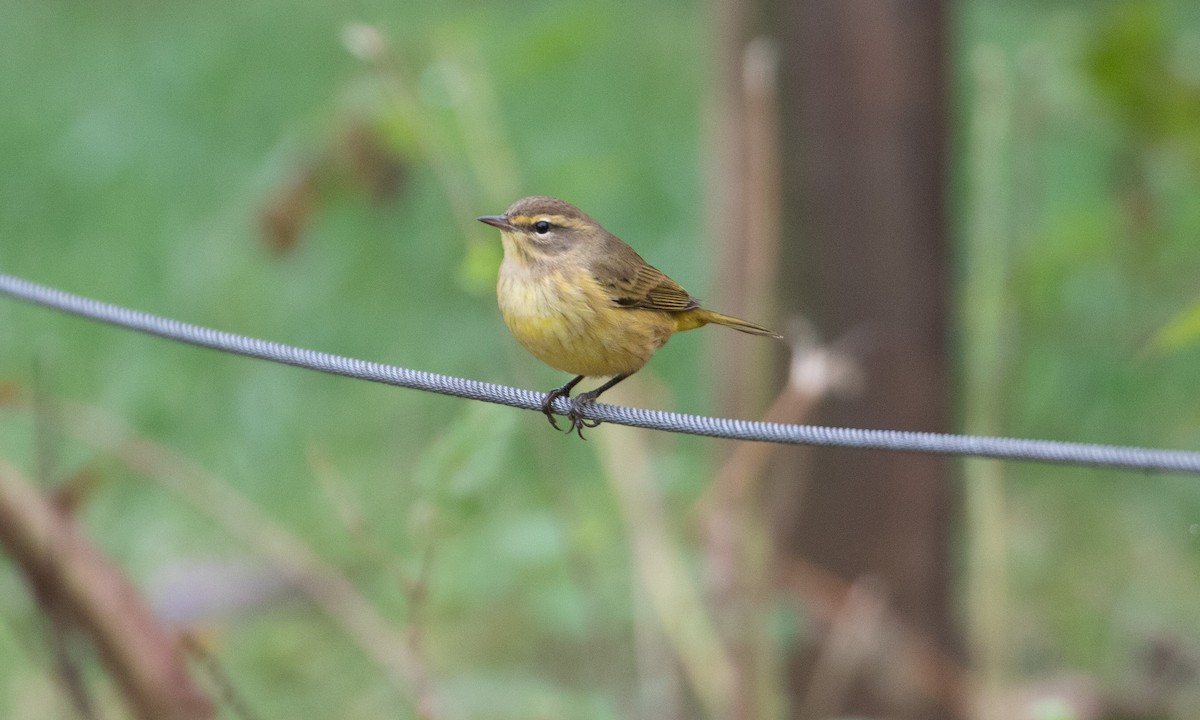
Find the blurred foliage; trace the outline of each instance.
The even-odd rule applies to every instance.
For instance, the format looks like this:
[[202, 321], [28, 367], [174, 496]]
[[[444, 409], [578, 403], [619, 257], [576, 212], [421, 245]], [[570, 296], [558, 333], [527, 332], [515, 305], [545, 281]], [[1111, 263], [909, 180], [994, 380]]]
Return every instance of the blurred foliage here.
[[1087, 55], [1087, 70], [1099, 93], [1118, 115], [1121, 125], [1137, 135], [1144, 141], [1172, 141], [1191, 154], [1192, 161], [1200, 161], [1200, 78], [1195, 69], [1195, 49], [1191, 50], [1192, 57], [1188, 57], [1180, 46], [1180, 35], [1167, 7], [1159, 0], [1137, 0], [1120, 3], [1109, 9], [1092, 34]]
[[[1157, 0], [1132, 0], [1111, 6], [1090, 36], [1085, 65], [1098, 94], [1105, 99], [1124, 136], [1121, 154], [1124, 207], [1133, 224], [1157, 223], [1165, 185], [1151, 187], [1164, 165], [1180, 175], [1181, 185], [1195, 187], [1200, 183], [1200, 71], [1200, 52], [1194, 30], [1181, 32], [1172, 8]], [[1180, 350], [1200, 340], [1200, 307], [1194, 306], [1185, 310], [1154, 334], [1154, 349], [1168, 352]]]
[[1155, 348], [1165, 352], [1170, 352], [1182, 350], [1200, 343], [1200, 303], [1196, 303], [1188, 308], [1172, 319], [1155, 334], [1154, 341]]
[[[1200, 348], [1184, 343], [1188, 316], [1179, 309], [1193, 306], [1200, 269], [1200, 184], [1195, 143], [1200, 131], [1200, 108], [1195, 106], [1200, 25], [1190, 2], [1062, 3], [969, 4], [960, 29], [969, 50], [983, 43], [1000, 51], [1010, 92], [1007, 147], [999, 161], [1006, 195], [990, 198], [1000, 225], [989, 234], [1009, 243], [1013, 260], [1003, 301], [1011, 335], [1000, 339], [1009, 359], [999, 406], [990, 409], [1004, 434], [1195, 449], [1200, 430]], [[1006, 521], [1009, 651], [1019, 677], [1061, 676], [1067, 668], [1086, 668], [1110, 697], [1160, 693], [1174, 704], [1149, 717], [1191, 717], [1198, 706], [1195, 680], [1200, 648], [1200, 494], [1193, 479], [1125, 477], [1114, 473], [1006, 465]], [[1190, 670], [1165, 683], [1147, 658], [1160, 640], [1181, 651]], [[980, 102], [980, 88], [966, 85], [962, 96], [967, 103]]]
[[[708, 7], [686, 2], [333, 3], [220, 2], [108, 5], [7, 2], [0, 28], [0, 268], [11, 274], [180, 319], [337, 353], [527, 387], [554, 387], [563, 378], [526, 357], [506, 333], [488, 291], [498, 256], [494, 232], [473, 221], [530, 192], [554, 193], [577, 202], [702, 298], [714, 271], [705, 247], [704, 168], [711, 66]], [[419, 629], [419, 648], [452, 718], [629, 718], [670, 696], [669, 685], [645, 683], [639, 662], [654, 624], [639, 607], [625, 524], [592, 445], [553, 434], [540, 415], [359, 383], [187, 348], [0, 301], [0, 381], [26, 395], [37, 363], [51, 396], [102, 408], [213, 473], [343, 571], [398, 630]], [[1200, 183], [1197, 178], [1196, 21], [1187, 4], [1058, 2], [968, 2], [958, 15], [957, 46], [997, 45], [1010, 63], [1016, 110], [1006, 170], [1012, 190], [1002, 235], [1014, 243], [1008, 310], [1017, 321], [1001, 428], [1015, 435], [1195, 448], [1200, 427], [1194, 309], [1200, 262]], [[1193, 480], [1018, 465], [1008, 467], [1013, 641], [1022, 675], [1080, 667], [1115, 687], [1138, 683], [1147, 638], [1167, 638], [1194, 655], [1200, 645], [1200, 495]], [[308, 602], [273, 597], [197, 624], [241, 695], [264, 717], [409, 717], [416, 710], [352, 641]], [[154, 596], [173, 567], [254, 556], [210, 518], [165, 492], [141, 472], [0, 396], [0, 455], [34, 474], [39, 441], [54, 454], [48, 485], [87, 477], [80, 513], [86, 531]], [[63, 716], [37, 609], [6, 560], [0, 560], [0, 714], [19, 719]], [[704, 411], [715, 382], [705, 356], [718, 332], [678, 337], [631, 384], [661, 408]], [[690, 509], [714, 471], [714, 443], [699, 439], [651, 436], [654, 475], [681, 545], [693, 548]], [[84, 651], [97, 694], [116, 702]], [[974, 100], [971, 86], [956, 91], [956, 113]], [[1142, 353], [1149, 337], [1168, 353]]]
[[[703, 59], [701, 9], [686, 3], [571, 5], [550, 2], [329, 5], [219, 2], [86, 7], [10, 2], [0, 27], [0, 154], [0, 265], [4, 271], [190, 321], [401, 365], [533, 387], [560, 385], [560, 375], [527, 359], [507, 334], [489, 294], [499, 254], [494, 231], [473, 220], [534, 192], [560, 193], [601, 216], [702, 294], [700, 139]], [[50, 395], [102, 407], [217, 475], [347, 573], [400, 632], [413, 625], [449, 717], [619, 717], [635, 701], [630, 581], [624, 529], [589, 445], [552, 433], [541, 416], [319, 376], [179, 347], [8, 303], [0, 303], [0, 377], [27, 395], [34, 361], [42, 363]], [[390, 717], [412, 715], [412, 698], [391, 686], [356, 645], [307, 603], [266, 598], [223, 617], [199, 619], [217, 658], [251, 707], [266, 717]], [[232, 564], [255, 553], [138, 472], [10, 405], [0, 417], [0, 455], [32, 471], [36, 438], [47, 439], [63, 477], [89, 467], [98, 483], [80, 512], [87, 531], [156, 597], [171, 569], [198, 563]], [[62, 716], [36, 608], [5, 560], [0, 560], [0, 714], [10, 717]], [[697, 334], [664, 352], [642, 383], [668, 377], [675, 407], [702, 410], [705, 338]], [[664, 480], [678, 507], [702, 490], [707, 444], [673, 439], [663, 446]], [[84, 653], [97, 691], [116, 701]]]

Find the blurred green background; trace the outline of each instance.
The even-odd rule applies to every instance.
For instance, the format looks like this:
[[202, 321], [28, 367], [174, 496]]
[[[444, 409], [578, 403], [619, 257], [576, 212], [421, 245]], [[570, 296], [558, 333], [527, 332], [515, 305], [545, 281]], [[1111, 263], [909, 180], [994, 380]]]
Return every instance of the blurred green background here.
[[[701, 298], [714, 283], [704, 219], [712, 132], [713, 18], [706, 4], [616, 0], [605, 4], [526, 1], [497, 3], [3, 3], [0, 24], [0, 271], [89, 296], [216, 328], [375, 361], [531, 388], [551, 388], [566, 379], [525, 356], [503, 327], [491, 292], [499, 250], [495, 231], [473, 222], [530, 193], [557, 194], [580, 205]], [[299, 598], [199, 615], [184, 601], [203, 587], [237, 586], [259, 527], [230, 530], [215, 499], [207, 510], [185, 502], [101, 438], [118, 425], [212, 474], [346, 575], [398, 633], [411, 632], [448, 718], [624, 717], [654, 705], [653, 687], [639, 681], [639, 629], [647, 600], [632, 579], [627, 519], [608, 479], [605, 439], [580, 444], [552, 433], [540, 415], [362, 383], [201, 351], [0, 300], [0, 378], [15, 399], [0, 412], [0, 455], [35, 478], [82, 485], [84, 527], [149, 593], [162, 613], [198, 627], [235, 688], [262, 717], [412, 717], [413, 701], [334, 623]], [[1004, 304], [1011, 322], [1002, 434], [1197, 449], [1200, 425], [1200, 23], [1191, 4], [967, 1], [953, 9], [956, 227], [966, 236], [989, 207], [1012, 251]], [[1009, 465], [1006, 521], [1015, 679], [1079, 670], [1118, 690], [1131, 684], [1149, 639], [1167, 645], [1194, 672], [1200, 654], [1200, 488], [1195, 479]], [[16, 718], [61, 717], [68, 706], [55, 682], [36, 607], [11, 564], [0, 559], [0, 715]], [[695, 504], [715, 471], [717, 446], [708, 440], [653, 435], [647, 462], [673, 538], [688, 547]], [[638, 378], [638, 403], [687, 412], [711, 412], [715, 379], [706, 356], [720, 338], [699, 333], [675, 339]], [[990, 77], [1008, 88], [1011, 115], [993, 188], [966, 181], [977, 162], [970, 124]], [[54, 410], [37, 422], [23, 399], [52, 397]], [[90, 676], [109, 705], [116, 700], [94, 669]], [[1193, 675], [1186, 697], [1200, 708], [1200, 685]]]

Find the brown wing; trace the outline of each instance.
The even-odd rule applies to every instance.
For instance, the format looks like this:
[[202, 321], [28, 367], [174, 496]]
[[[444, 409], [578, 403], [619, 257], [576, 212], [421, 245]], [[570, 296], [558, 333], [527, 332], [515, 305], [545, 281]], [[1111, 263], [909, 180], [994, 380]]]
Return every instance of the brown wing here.
[[596, 279], [608, 293], [614, 304], [624, 307], [652, 309], [670, 312], [679, 312], [698, 307], [700, 303], [678, 284], [663, 273], [645, 262], [638, 254], [618, 239], [619, 245], [610, 246], [606, 255], [594, 268]]

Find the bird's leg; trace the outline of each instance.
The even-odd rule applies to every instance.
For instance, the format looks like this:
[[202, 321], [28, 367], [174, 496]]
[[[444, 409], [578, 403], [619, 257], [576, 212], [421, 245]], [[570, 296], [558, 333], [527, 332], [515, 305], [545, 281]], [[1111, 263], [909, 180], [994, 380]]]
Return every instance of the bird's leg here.
[[570, 398], [570, 392], [580, 381], [584, 379], [584, 375], [579, 375], [565, 384], [561, 387], [550, 391], [547, 395], [542, 405], [542, 410], [552, 426], [557, 430], [561, 430], [556, 421], [552, 407], [554, 400], [560, 398]]
[[576, 431], [580, 438], [583, 439], [582, 428], [593, 428], [599, 425], [601, 421], [585, 419], [581, 414], [582, 408], [591, 403], [601, 394], [628, 377], [632, 373], [628, 373], [615, 376], [602, 385], [590, 391], [579, 394], [573, 401], [567, 417], [571, 423], [568, 433], [572, 430]]

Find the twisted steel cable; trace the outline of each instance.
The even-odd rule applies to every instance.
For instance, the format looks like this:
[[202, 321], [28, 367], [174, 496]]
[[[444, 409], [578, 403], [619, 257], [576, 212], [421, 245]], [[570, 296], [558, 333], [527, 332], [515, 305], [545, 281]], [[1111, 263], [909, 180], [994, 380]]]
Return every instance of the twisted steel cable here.
[[[700, 416], [596, 403], [581, 408], [586, 419], [644, 428], [729, 439], [807, 445], [890, 450], [973, 457], [1179, 473], [1200, 475], [1200, 452], [1040, 440], [937, 433], [795, 425]], [[0, 273], [0, 293], [25, 302], [179, 342], [321, 372], [525, 409], [540, 411], [546, 394], [517, 388], [344, 357], [194, 325], [73, 294]], [[559, 398], [552, 407], [562, 415], [570, 409], [572, 400]]]

